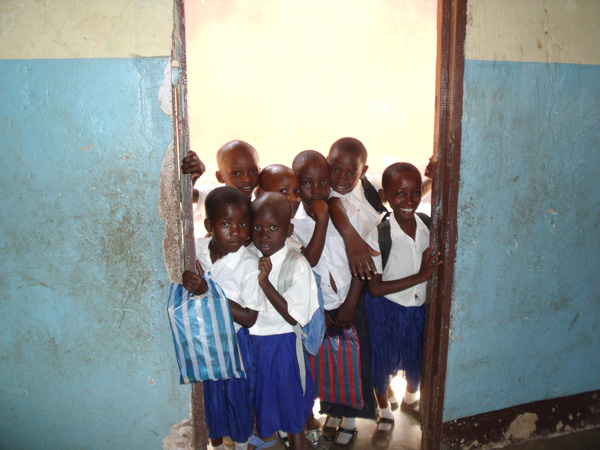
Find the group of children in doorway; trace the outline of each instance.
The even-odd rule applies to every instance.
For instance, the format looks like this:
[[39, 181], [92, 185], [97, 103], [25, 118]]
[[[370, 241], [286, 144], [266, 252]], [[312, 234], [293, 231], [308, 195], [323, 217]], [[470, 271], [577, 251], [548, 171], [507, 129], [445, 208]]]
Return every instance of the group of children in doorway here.
[[[367, 149], [356, 138], [341, 138], [332, 145], [327, 157], [314, 150], [302, 151], [295, 157], [291, 168], [278, 164], [260, 170], [257, 151], [244, 141], [230, 141], [217, 151], [217, 180], [226, 185], [212, 190], [197, 204], [205, 209], [204, 225], [208, 236], [196, 239], [196, 269], [183, 272], [183, 284], [191, 293], [204, 294], [208, 288], [202, 274], [208, 270], [227, 295], [247, 378], [203, 382], [207, 426], [213, 449], [224, 449], [223, 437], [230, 436], [236, 449], [265, 448], [275, 445], [277, 433], [291, 449], [305, 449], [306, 432], [318, 430], [333, 449], [352, 448], [356, 438], [356, 417], [377, 420], [377, 427], [372, 438], [373, 444], [384, 447], [389, 445], [394, 424], [392, 409], [398, 408], [398, 401], [389, 397], [391, 377], [403, 369], [408, 383], [401, 404], [401, 410], [419, 419], [418, 387], [420, 379], [425, 307], [426, 283], [435, 267], [443, 263], [430, 244], [428, 225], [416, 212], [423, 191], [420, 171], [410, 163], [394, 163], [384, 170], [379, 191], [367, 179]], [[320, 401], [320, 411], [327, 416], [323, 425], [312, 413], [315, 400], [313, 383], [309, 364], [298, 364], [295, 325], [305, 326], [319, 307], [319, 289], [322, 296], [326, 326], [343, 329], [354, 326], [360, 341], [361, 382], [364, 405], [361, 409]], [[196, 153], [191, 152], [183, 161], [182, 172], [197, 180], [205, 169]], [[382, 264], [378, 223], [389, 219], [390, 250]], [[304, 256], [294, 258], [294, 265], [285, 269], [286, 284], [281, 283], [282, 269], [291, 251]], [[392, 211], [386, 214], [385, 202]]]

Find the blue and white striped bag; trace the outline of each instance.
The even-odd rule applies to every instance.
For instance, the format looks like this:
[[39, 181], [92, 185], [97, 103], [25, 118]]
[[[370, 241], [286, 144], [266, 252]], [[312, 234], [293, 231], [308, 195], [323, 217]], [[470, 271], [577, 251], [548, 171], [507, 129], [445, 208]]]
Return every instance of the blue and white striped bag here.
[[203, 295], [196, 295], [188, 291], [180, 284], [172, 284], [169, 295], [168, 310], [177, 359], [181, 375], [180, 380], [181, 384], [210, 380], [222, 380], [232, 378], [246, 378], [227, 298], [221, 287], [210, 278], [210, 272], [206, 272], [203, 276], [208, 285], [208, 292]]

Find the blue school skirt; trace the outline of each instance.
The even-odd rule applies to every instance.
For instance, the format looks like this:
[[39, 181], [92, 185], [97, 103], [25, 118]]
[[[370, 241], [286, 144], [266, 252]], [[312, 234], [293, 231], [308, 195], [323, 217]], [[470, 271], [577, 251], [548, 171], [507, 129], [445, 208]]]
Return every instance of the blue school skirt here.
[[247, 328], [242, 327], [236, 334], [237, 339], [247, 378], [243, 379], [234, 378], [225, 380], [203, 382], [205, 408], [206, 422], [210, 438], [214, 440], [220, 437], [229, 436], [236, 442], [246, 442], [253, 432], [254, 412], [254, 384], [255, 380], [253, 371], [254, 366], [250, 336]]
[[255, 361], [256, 387], [256, 425], [259, 436], [265, 438], [280, 430], [292, 434], [302, 432], [311, 413], [314, 402], [314, 390], [308, 362], [306, 358], [306, 390], [303, 396], [296, 352], [296, 336], [294, 332], [284, 334], [265, 336], [252, 335], [251, 339]]
[[423, 341], [425, 317], [425, 304], [418, 307], [405, 307], [388, 300], [384, 297], [371, 297], [367, 291], [366, 298], [366, 307], [371, 339], [371, 366], [374, 386], [377, 394], [382, 395], [386, 393], [391, 377], [401, 370], [405, 371], [405, 378], [412, 389], [418, 389], [420, 383], [423, 348]]

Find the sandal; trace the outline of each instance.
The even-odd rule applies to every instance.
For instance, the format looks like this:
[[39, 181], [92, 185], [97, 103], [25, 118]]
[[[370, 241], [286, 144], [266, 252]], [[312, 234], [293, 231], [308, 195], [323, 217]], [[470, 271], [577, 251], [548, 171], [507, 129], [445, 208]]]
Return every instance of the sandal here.
[[325, 441], [333, 441], [335, 438], [337, 434], [339, 426], [334, 426], [328, 425], [329, 421], [330, 418], [339, 419], [341, 425], [341, 418], [336, 416], [330, 416], [328, 415], [322, 427], [322, 435]]
[[409, 415], [415, 419], [420, 423], [421, 421], [420, 413], [419, 408], [419, 400], [416, 400], [414, 403], [410, 404], [406, 403], [404, 399], [403, 399], [401, 404], [400, 407], [401, 411]]
[[270, 441], [264, 441], [255, 435], [253, 435], [249, 438], [248, 443], [249, 445], [253, 445], [255, 448], [255, 450], [260, 450], [268, 448], [275, 446], [278, 442], [278, 440], [274, 439]]
[[287, 433], [284, 434], [280, 431], [278, 431], [277, 434], [279, 439], [282, 443], [286, 449], [290, 448], [290, 444], [289, 439]]
[[[377, 427], [373, 435], [371, 440], [372, 444], [378, 447], [388, 447], [391, 441], [391, 437], [395, 424], [394, 419], [390, 419], [381, 417], [377, 421]], [[378, 428], [381, 423], [392, 425], [389, 429], [385, 430]]]
[[338, 428], [338, 432], [336, 436], [336, 442], [340, 433], [351, 434], [352, 436], [348, 443], [344, 444], [335, 442], [329, 447], [329, 450], [338, 450], [353, 449], [356, 438], [358, 432], [356, 428], [354, 429], [348, 429], [340, 427]]

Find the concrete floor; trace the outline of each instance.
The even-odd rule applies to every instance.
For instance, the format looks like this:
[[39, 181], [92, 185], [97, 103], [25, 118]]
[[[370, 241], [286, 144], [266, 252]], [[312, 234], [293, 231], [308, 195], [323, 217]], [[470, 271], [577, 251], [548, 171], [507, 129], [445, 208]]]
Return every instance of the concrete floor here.
[[[489, 445], [483, 447], [488, 449], [501, 448], [508, 450], [600, 450], [600, 428], [593, 429], [551, 438], [535, 440], [519, 444], [510, 445], [506, 442]], [[395, 420], [395, 426], [392, 436], [392, 440], [388, 450], [420, 450], [422, 432], [418, 421], [398, 409], [393, 412]], [[371, 442], [371, 438], [376, 426], [375, 421], [361, 419], [357, 419], [358, 434], [354, 446], [354, 450], [382, 450], [382, 448], [374, 446]], [[400, 401], [406, 385], [403, 378], [399, 376], [392, 381], [392, 386]], [[307, 450], [327, 450], [331, 443], [322, 440], [320, 445], [316, 449], [307, 445]], [[315, 407], [315, 415], [323, 424], [325, 417], [318, 414], [318, 401]], [[276, 450], [285, 450], [285, 446], [280, 442], [269, 449]], [[481, 447], [466, 445], [464, 449], [474, 450]], [[231, 447], [226, 444], [227, 449]]]

